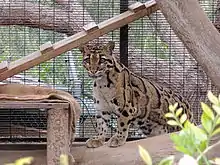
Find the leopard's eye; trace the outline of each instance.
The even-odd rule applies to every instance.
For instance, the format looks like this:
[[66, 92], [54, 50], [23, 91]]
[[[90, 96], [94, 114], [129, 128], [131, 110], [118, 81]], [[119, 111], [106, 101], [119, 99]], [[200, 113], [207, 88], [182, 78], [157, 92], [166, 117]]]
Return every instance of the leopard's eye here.
[[89, 58], [85, 58], [83, 61], [84, 64], [86, 64], [90, 62], [90, 59]]
[[100, 59], [100, 63], [104, 63], [106, 60], [102, 58]]

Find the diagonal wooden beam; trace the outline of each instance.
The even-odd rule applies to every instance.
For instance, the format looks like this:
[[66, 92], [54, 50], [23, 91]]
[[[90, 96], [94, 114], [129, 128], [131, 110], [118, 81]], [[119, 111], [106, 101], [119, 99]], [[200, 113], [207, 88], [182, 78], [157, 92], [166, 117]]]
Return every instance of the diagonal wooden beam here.
[[139, 4], [134, 5], [134, 4], [129, 7], [129, 10], [123, 13], [102, 22], [97, 25], [93, 22], [92, 26], [88, 26], [84, 27], [82, 31], [75, 34], [67, 38], [53, 44], [54, 45], [47, 44], [43, 46], [41, 46], [41, 50], [36, 51], [20, 59], [10, 63], [11, 64], [7, 67], [9, 68], [0, 74], [0, 81], [4, 80], [12, 76], [42, 63], [70, 50], [88, 42], [105, 34], [121, 27], [134, 21], [152, 13], [158, 10], [155, 0], [152, 0], [145, 3], [144, 2], [145, 7], [138, 2], [137, 3]]
[[0, 63], [0, 73], [5, 71], [8, 70], [8, 62], [6, 61], [4, 61]]

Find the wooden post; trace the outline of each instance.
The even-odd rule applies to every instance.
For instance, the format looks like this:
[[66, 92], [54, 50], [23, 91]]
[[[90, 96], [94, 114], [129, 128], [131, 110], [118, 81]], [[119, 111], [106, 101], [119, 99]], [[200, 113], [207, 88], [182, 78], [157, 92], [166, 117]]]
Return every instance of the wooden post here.
[[70, 141], [69, 143], [68, 126], [68, 122], [69, 124], [68, 117], [68, 110], [60, 109], [62, 108], [58, 108], [56, 109], [52, 109], [48, 110], [47, 130], [47, 165], [57, 165], [61, 164], [59, 162], [60, 155], [63, 154], [69, 155], [70, 151], [70, 146], [69, 148]]

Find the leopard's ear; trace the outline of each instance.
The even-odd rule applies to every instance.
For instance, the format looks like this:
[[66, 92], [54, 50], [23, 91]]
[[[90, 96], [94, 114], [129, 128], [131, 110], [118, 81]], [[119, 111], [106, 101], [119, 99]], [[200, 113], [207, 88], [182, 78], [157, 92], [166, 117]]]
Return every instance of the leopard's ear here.
[[115, 44], [115, 42], [111, 41], [110, 41], [104, 46], [104, 50], [110, 53], [108, 54], [111, 55], [113, 50], [114, 50]]
[[112, 52], [114, 50], [115, 46], [115, 42], [113, 41], [109, 41], [106, 46], [107, 46], [108, 50]]
[[84, 54], [89, 51], [89, 49], [87, 45], [82, 45], [79, 47], [79, 51], [80, 50], [82, 54]]

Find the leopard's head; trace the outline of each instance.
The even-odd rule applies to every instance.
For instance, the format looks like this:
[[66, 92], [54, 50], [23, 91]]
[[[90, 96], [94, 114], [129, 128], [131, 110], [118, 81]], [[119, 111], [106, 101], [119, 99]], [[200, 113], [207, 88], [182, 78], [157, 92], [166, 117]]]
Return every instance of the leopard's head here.
[[82, 63], [84, 67], [88, 72], [88, 75], [93, 78], [98, 78], [102, 77], [105, 73], [114, 67], [114, 57], [112, 56], [112, 52], [114, 48], [115, 44], [113, 41], [111, 41], [106, 44], [92, 45], [85, 45], [80, 47], [80, 51], [82, 52], [83, 56], [83, 61]]

